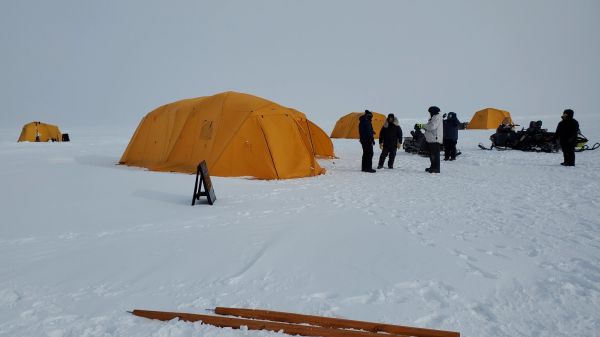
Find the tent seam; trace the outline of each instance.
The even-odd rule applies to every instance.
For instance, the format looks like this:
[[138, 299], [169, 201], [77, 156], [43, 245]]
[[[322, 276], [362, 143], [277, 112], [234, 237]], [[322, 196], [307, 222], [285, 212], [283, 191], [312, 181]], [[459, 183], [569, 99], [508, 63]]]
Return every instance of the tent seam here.
[[259, 119], [259, 123], [258, 123], [266, 143], [269, 154], [271, 158], [271, 161], [277, 177], [279, 179], [281, 179], [278, 173], [277, 169], [270, 147], [270, 143], [269, 143], [263, 128], [262, 123]]

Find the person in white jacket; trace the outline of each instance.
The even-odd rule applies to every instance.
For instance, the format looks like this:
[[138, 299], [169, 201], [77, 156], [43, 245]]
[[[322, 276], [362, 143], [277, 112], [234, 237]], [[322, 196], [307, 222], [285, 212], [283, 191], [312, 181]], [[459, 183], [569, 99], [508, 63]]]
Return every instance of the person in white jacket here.
[[425, 131], [424, 133], [430, 155], [430, 167], [425, 169], [426, 172], [433, 173], [440, 173], [440, 149], [443, 142], [443, 125], [442, 118], [440, 115], [440, 109], [436, 106], [432, 106], [427, 110], [430, 114], [430, 118], [428, 122], [424, 127]]

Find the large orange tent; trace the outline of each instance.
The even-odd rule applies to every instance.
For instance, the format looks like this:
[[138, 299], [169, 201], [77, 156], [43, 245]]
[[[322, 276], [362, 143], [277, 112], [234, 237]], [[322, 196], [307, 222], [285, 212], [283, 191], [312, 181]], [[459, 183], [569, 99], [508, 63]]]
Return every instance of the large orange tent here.
[[508, 118], [511, 124], [513, 124], [511, 116], [508, 111], [501, 110], [493, 108], [487, 108], [476, 112], [467, 126], [467, 129], [495, 129], [503, 122], [504, 118]]
[[[342, 117], [337, 121], [335, 126], [331, 134], [331, 138], [342, 138], [359, 139], [359, 130], [358, 132], [359, 118], [361, 116], [365, 113], [357, 112], [352, 112]], [[377, 138], [381, 129], [385, 122], [386, 118], [382, 113], [373, 112], [372, 123], [373, 129], [375, 132], [375, 138]]]
[[250, 176], [262, 179], [284, 179], [319, 175], [325, 171], [316, 161], [309, 137], [298, 122], [299, 112], [262, 98], [247, 94], [232, 92], [226, 92], [211, 96], [182, 100], [162, 106], [147, 114], [140, 123], [120, 160], [120, 164], [145, 167], [151, 170], [195, 173], [198, 163], [203, 160], [207, 162], [210, 173], [217, 176]]
[[28, 141], [29, 142], [39, 142], [58, 141], [62, 141], [62, 135], [58, 127], [58, 126], [37, 121], [35, 121], [24, 125], [21, 133], [19, 137], [18, 142]]

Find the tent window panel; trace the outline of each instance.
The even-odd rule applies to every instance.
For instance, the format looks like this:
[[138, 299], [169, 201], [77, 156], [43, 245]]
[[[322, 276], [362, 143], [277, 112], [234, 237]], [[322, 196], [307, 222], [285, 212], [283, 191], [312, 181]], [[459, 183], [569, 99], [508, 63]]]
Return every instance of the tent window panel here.
[[207, 120], [205, 120], [201, 128], [200, 133], [200, 139], [206, 140], [210, 140], [212, 138], [214, 129], [213, 126], [213, 121]]

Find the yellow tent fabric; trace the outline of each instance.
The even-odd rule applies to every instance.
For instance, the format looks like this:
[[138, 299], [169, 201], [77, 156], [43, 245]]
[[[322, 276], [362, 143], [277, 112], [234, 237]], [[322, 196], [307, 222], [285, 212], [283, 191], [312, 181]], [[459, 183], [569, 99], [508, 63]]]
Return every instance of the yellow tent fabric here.
[[327, 134], [317, 125], [311, 121], [307, 119], [306, 115], [300, 111], [294, 110], [296, 112], [295, 117], [299, 124], [299, 125], [308, 138], [310, 143], [313, 154], [318, 158], [336, 158], [334, 151], [333, 143]]
[[58, 141], [62, 141], [62, 135], [58, 127], [58, 126], [37, 121], [35, 121], [24, 125], [21, 133], [19, 137], [18, 142], [28, 141], [29, 142], [39, 142]]
[[511, 116], [508, 111], [501, 110], [493, 108], [487, 108], [476, 112], [467, 126], [467, 129], [496, 129], [502, 122], [506, 118], [510, 119], [510, 124], [513, 124]]
[[[359, 121], [359, 117], [365, 113], [359, 112], [352, 112], [342, 117], [337, 121], [335, 126], [331, 134], [331, 138], [340, 138], [359, 139], [359, 133], [358, 129]], [[375, 138], [377, 138], [382, 127], [385, 122], [386, 118], [383, 114], [375, 112], [371, 112], [373, 113], [372, 123], [373, 129], [375, 132]]]
[[312, 143], [313, 147], [313, 152], [317, 158], [337, 158], [334, 152], [333, 144], [331, 140], [324, 130], [309, 120], [307, 120], [307, 127], [309, 131], [310, 139]]
[[120, 160], [120, 164], [145, 167], [151, 170], [195, 173], [199, 161], [206, 160], [211, 175], [220, 176], [248, 176], [264, 179], [281, 179], [314, 176], [324, 173], [324, 169], [319, 166], [312, 151], [310, 141], [297, 120], [297, 111], [262, 98], [247, 94], [232, 92], [226, 92], [211, 96], [182, 100], [162, 106], [147, 114], [140, 123]]

